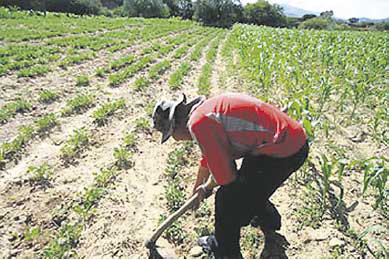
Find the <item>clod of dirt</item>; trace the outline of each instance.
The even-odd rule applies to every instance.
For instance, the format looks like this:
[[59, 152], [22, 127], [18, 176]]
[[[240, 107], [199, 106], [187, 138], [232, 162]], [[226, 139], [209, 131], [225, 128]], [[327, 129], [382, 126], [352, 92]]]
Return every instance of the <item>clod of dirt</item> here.
[[345, 243], [345, 242], [337, 238], [332, 238], [329, 242], [330, 249], [331, 248], [340, 247], [344, 245]]
[[199, 257], [203, 252], [202, 248], [200, 246], [196, 246], [192, 248], [189, 253], [189, 257]]

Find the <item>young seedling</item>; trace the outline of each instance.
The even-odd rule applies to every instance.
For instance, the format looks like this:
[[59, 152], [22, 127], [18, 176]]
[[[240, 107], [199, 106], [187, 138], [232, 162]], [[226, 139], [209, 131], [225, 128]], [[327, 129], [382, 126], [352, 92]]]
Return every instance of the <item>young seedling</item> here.
[[54, 113], [51, 113], [35, 121], [36, 128], [36, 132], [37, 134], [42, 135], [47, 134], [51, 129], [57, 125], [58, 125], [58, 122]]
[[39, 93], [39, 102], [48, 104], [52, 103], [56, 100], [58, 99], [58, 94], [55, 92], [48, 90], [44, 90]]
[[91, 115], [94, 119], [94, 122], [98, 124], [99, 126], [103, 125], [107, 122], [109, 117], [113, 115], [116, 111], [120, 109], [124, 109], [126, 107], [125, 100], [123, 99], [119, 99], [119, 100], [109, 103], [107, 103], [103, 105]]
[[89, 144], [90, 138], [89, 134], [87, 133], [86, 129], [82, 128], [78, 130], [75, 130], [73, 134], [70, 138], [61, 149], [61, 154], [62, 158], [66, 161], [70, 160], [76, 156]]
[[89, 108], [95, 105], [94, 103], [95, 101], [95, 97], [91, 95], [80, 95], [68, 101], [66, 106], [62, 111], [62, 115], [66, 116], [69, 115], [76, 113], [81, 113], [88, 109]]
[[146, 77], [142, 76], [136, 80], [134, 84], [134, 89], [138, 91], [143, 91], [149, 86], [150, 82]]
[[79, 86], [88, 86], [89, 84], [89, 79], [87, 75], [79, 75], [78, 77], [77, 75], [76, 81], [76, 85]]
[[28, 167], [27, 173], [30, 174], [31, 174], [30, 181], [40, 183], [47, 183], [53, 173], [51, 168], [46, 162], [39, 166], [32, 166]]
[[132, 158], [132, 153], [129, 151], [124, 147], [120, 147], [118, 148], [114, 148], [114, 150], [113, 154], [116, 161], [115, 164], [119, 169], [128, 169], [132, 164], [131, 160]]

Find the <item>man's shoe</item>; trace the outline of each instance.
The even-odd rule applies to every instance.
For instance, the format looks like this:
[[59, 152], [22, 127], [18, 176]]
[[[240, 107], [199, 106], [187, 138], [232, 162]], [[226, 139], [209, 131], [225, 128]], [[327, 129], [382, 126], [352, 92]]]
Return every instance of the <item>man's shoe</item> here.
[[208, 254], [215, 253], [216, 249], [218, 246], [217, 240], [216, 239], [214, 235], [208, 235], [210, 236], [206, 236], [200, 237], [197, 241], [198, 244], [201, 248], [202, 246], [203, 251]]

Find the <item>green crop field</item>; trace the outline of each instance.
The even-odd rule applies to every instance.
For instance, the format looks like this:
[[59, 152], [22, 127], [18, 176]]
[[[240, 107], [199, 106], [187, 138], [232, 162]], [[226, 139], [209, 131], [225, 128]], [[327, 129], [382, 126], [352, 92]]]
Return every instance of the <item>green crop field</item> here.
[[[204, 27], [195, 22], [177, 19], [83, 17], [52, 13], [42, 17], [0, 8], [0, 258], [147, 258], [149, 253], [143, 244], [160, 222], [177, 209], [189, 198], [194, 184], [200, 151], [193, 142], [176, 143], [172, 140], [160, 146], [160, 134], [152, 130], [151, 113], [157, 100], [163, 97], [176, 98], [183, 92], [190, 98], [200, 95], [211, 96], [226, 92], [245, 92], [280, 107], [288, 107], [288, 114], [302, 122], [309, 136], [311, 147], [308, 161], [273, 195], [272, 200], [283, 216], [283, 226], [276, 241], [284, 241], [270, 245], [259, 229], [251, 226], [243, 228], [241, 244], [245, 258], [388, 258], [388, 199], [389, 77], [388, 32], [347, 32], [280, 29], [236, 24], [230, 29]], [[208, 254], [195, 252], [196, 238], [213, 232], [213, 200], [211, 196], [195, 213], [187, 213], [165, 232], [160, 240], [170, 245], [177, 257], [208, 258]]]

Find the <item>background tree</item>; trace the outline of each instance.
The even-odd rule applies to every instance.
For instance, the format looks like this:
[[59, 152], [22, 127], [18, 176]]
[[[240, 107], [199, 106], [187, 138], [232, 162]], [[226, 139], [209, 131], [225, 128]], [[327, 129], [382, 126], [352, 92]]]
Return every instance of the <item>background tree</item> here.
[[283, 10], [281, 6], [277, 5], [273, 5], [264, 0], [259, 0], [255, 3], [250, 3], [245, 5], [243, 10], [245, 22], [258, 25], [262, 25], [282, 27], [286, 26], [286, 18], [284, 14], [283, 15]]
[[124, 0], [123, 7], [125, 14], [126, 14], [131, 17], [157, 18], [168, 17], [169, 15], [169, 8], [161, 1], [163, 0]]
[[335, 13], [331, 10], [329, 11], [325, 11], [320, 13], [320, 17], [329, 18], [331, 18], [334, 14]]
[[305, 20], [311, 19], [317, 17], [317, 15], [313, 14], [305, 14], [304, 16], [303, 14], [302, 21], [307, 21]]
[[228, 27], [232, 26], [236, 22], [241, 21], [242, 15], [242, 6], [239, 0], [198, 0], [195, 5], [194, 19], [201, 22], [206, 25], [216, 26], [221, 27]]
[[353, 24], [358, 23], [359, 22], [359, 18], [351, 18], [347, 20], [349, 21], [349, 22]]
[[163, 3], [167, 5], [169, 9], [169, 12], [170, 16], [177, 16], [181, 17], [185, 19], [189, 19], [192, 18], [194, 11], [192, 0], [163, 0]]

